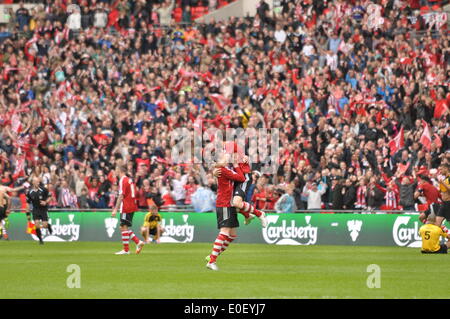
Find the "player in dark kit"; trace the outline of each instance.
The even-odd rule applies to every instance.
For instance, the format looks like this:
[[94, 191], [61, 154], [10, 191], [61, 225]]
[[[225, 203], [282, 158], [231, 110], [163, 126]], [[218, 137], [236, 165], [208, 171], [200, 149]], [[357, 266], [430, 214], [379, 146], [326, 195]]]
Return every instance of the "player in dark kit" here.
[[209, 257], [209, 261], [206, 266], [209, 269], [217, 271], [216, 260], [220, 253], [226, 248], [225, 243], [229, 243], [238, 236], [235, 228], [239, 227], [239, 223], [236, 210], [231, 204], [234, 190], [234, 182], [244, 182], [245, 178], [242, 171], [237, 162], [233, 160], [233, 168], [228, 167], [228, 163], [230, 162], [230, 155], [224, 152], [220, 156], [219, 162], [220, 168], [220, 177], [218, 177], [218, 186], [216, 204], [217, 224], [220, 231], [216, 239], [211, 253]]
[[441, 194], [442, 203], [436, 215], [436, 225], [441, 226], [445, 218], [449, 223], [450, 221], [450, 169], [448, 164], [441, 164], [439, 168], [440, 172], [440, 175], [436, 176], [439, 183], [439, 190]]
[[[27, 203], [32, 205], [32, 218], [36, 227], [36, 234], [39, 240], [39, 244], [43, 244], [42, 233], [41, 229], [46, 228], [52, 235], [52, 230], [51, 226], [48, 222], [48, 205], [51, 199], [49, 195], [49, 191], [40, 183], [40, 178], [34, 177], [32, 181], [32, 184], [26, 195]], [[27, 211], [28, 217], [30, 213], [30, 208], [28, 204]]]

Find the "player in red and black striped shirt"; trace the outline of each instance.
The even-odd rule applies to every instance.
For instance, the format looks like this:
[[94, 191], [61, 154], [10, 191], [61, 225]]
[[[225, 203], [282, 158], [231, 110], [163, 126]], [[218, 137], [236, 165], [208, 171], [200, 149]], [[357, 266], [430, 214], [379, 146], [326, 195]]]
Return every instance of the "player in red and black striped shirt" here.
[[231, 204], [234, 191], [234, 182], [244, 182], [245, 178], [238, 163], [233, 160], [233, 167], [229, 167], [228, 163], [230, 162], [231, 155], [223, 152], [220, 157], [218, 165], [220, 171], [220, 175], [218, 178], [218, 187], [216, 203], [217, 224], [220, 231], [216, 239], [211, 253], [209, 257], [209, 261], [206, 265], [208, 269], [214, 270], [218, 270], [216, 263], [216, 259], [223, 250], [224, 244], [226, 242], [230, 243], [237, 235], [236, 229], [239, 225], [236, 209]]
[[112, 217], [115, 217], [118, 210], [120, 209], [120, 227], [122, 235], [123, 250], [116, 253], [116, 255], [122, 255], [129, 254], [129, 239], [133, 240], [137, 244], [136, 254], [140, 253], [145, 243], [138, 238], [131, 229], [134, 212], [138, 211], [137, 198], [137, 194], [133, 180], [126, 175], [126, 168], [123, 166], [117, 166], [116, 173], [119, 178], [119, 196], [117, 200], [116, 205], [112, 212]]

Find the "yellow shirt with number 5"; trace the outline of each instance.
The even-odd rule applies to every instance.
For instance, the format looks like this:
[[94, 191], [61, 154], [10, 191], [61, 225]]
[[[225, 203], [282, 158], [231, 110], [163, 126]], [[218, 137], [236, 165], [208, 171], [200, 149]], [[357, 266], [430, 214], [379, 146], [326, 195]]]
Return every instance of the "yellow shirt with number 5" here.
[[425, 224], [427, 225], [423, 225], [419, 230], [419, 233], [422, 239], [422, 251], [429, 252], [435, 252], [439, 250], [440, 248], [440, 238], [441, 236], [445, 238], [447, 238], [447, 234], [443, 232], [443, 231], [440, 227], [433, 224]]

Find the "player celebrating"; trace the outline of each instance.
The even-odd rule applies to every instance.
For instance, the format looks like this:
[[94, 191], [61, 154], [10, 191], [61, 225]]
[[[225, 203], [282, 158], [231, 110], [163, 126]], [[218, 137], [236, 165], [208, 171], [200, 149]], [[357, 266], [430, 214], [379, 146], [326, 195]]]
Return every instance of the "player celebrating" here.
[[5, 221], [9, 213], [11, 201], [6, 191], [6, 187], [2, 186], [0, 186], [0, 239], [3, 238], [6, 240], [10, 240], [9, 239], [6, 227], [6, 223]]
[[436, 215], [439, 209], [441, 201], [440, 197], [440, 193], [438, 189], [434, 186], [432, 182], [427, 176], [423, 175], [419, 175], [419, 181], [417, 189], [415, 193], [415, 198], [421, 198], [419, 197], [425, 198], [428, 209], [424, 211], [419, 214], [419, 219], [425, 224], [428, 216], [432, 213]]
[[9, 195], [8, 196], [8, 192], [13, 192], [22, 190], [24, 188], [29, 186], [29, 183], [25, 183], [21, 186], [16, 188], [11, 188], [6, 186], [0, 185], [0, 239], [3, 238], [6, 240], [9, 240], [9, 237], [7, 231], [6, 225], [6, 221], [5, 221], [9, 214], [10, 210], [11, 203], [11, 199]]
[[441, 193], [442, 203], [437, 213], [436, 222], [436, 226], [441, 226], [444, 220], [445, 219], [450, 222], [450, 172], [448, 164], [442, 164], [439, 166], [441, 175], [438, 178], [439, 185], [439, 189]]
[[112, 217], [116, 216], [118, 210], [120, 209], [120, 226], [122, 237], [123, 249], [115, 254], [118, 255], [125, 255], [129, 254], [129, 239], [133, 240], [137, 245], [136, 254], [140, 253], [144, 245], [143, 241], [139, 240], [132, 230], [131, 230], [134, 213], [138, 210], [136, 192], [135, 186], [132, 180], [126, 174], [126, 166], [118, 166], [116, 170], [116, 174], [119, 178], [119, 195], [115, 206], [112, 212]]
[[231, 204], [234, 188], [234, 182], [244, 182], [245, 178], [239, 164], [233, 160], [234, 170], [225, 166], [231, 161], [229, 161], [230, 155], [224, 152], [220, 157], [219, 161], [220, 169], [220, 177], [218, 177], [218, 186], [216, 204], [217, 224], [219, 229], [219, 233], [216, 239], [206, 267], [212, 270], [217, 271], [216, 259], [237, 236], [236, 228], [239, 226], [236, 210]]
[[[48, 205], [51, 200], [50, 192], [41, 184], [39, 177], [34, 177], [32, 180], [32, 184], [26, 195], [27, 201], [28, 204], [32, 204], [32, 216], [36, 229], [36, 234], [38, 238], [41, 245], [44, 244], [42, 237], [42, 233], [41, 229], [46, 228], [52, 235], [52, 228], [48, 221]], [[27, 204], [27, 215], [29, 216], [30, 212], [30, 208]]]
[[[239, 161], [239, 166], [243, 173], [245, 178], [244, 182], [236, 182], [234, 187], [233, 198], [231, 203], [245, 218], [245, 225], [249, 224], [253, 218], [258, 217], [261, 222], [263, 228], [267, 227], [267, 220], [264, 212], [256, 209], [256, 207], [245, 201], [246, 196], [252, 184], [251, 168], [248, 162], [248, 157], [241, 154], [237, 148], [237, 144], [233, 142], [225, 143], [225, 152], [230, 153], [234, 153], [237, 157], [243, 159]], [[214, 171], [214, 176], [220, 177], [221, 169], [220, 170], [220, 163]]]

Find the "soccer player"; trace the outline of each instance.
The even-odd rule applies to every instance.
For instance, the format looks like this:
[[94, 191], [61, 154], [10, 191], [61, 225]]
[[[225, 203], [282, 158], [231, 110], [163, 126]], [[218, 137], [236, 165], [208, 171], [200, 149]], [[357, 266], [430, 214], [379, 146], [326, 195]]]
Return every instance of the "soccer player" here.
[[30, 213], [30, 208], [29, 204], [32, 204], [32, 210], [31, 208], [32, 216], [36, 229], [36, 234], [38, 238], [41, 245], [44, 244], [42, 237], [42, 233], [41, 229], [46, 228], [51, 235], [52, 233], [52, 228], [48, 221], [48, 205], [51, 200], [50, 192], [41, 184], [40, 178], [34, 177], [32, 180], [32, 184], [27, 193], [26, 192], [27, 206], [27, 217]]
[[[233, 198], [231, 203], [245, 218], [244, 224], [248, 225], [255, 216], [259, 218], [261, 222], [262, 227], [267, 227], [267, 220], [264, 212], [257, 209], [256, 207], [245, 201], [246, 196], [252, 184], [251, 168], [248, 162], [248, 157], [243, 155], [238, 151], [237, 144], [233, 142], [225, 145], [225, 152], [230, 153], [234, 153], [239, 159], [238, 164], [242, 171], [244, 175], [245, 179], [243, 182], [238, 182], [234, 183], [234, 187]], [[214, 170], [213, 176], [220, 177], [221, 170], [219, 165], [216, 170]]]
[[436, 221], [436, 218], [434, 214], [430, 214], [427, 219], [427, 223], [419, 229], [419, 233], [422, 238], [422, 248], [421, 252], [431, 254], [429, 253], [436, 254], [446, 254], [450, 245], [450, 240], [445, 244], [440, 244], [440, 237], [447, 238], [450, 236], [442, 230], [439, 226], [435, 225]]
[[160, 223], [162, 219], [160, 214], [158, 212], [158, 208], [156, 204], [150, 202], [149, 207], [150, 212], [145, 215], [144, 219], [144, 223], [141, 229], [141, 233], [146, 243], [150, 243], [150, 236], [153, 236], [153, 240], [155, 243], [159, 243], [159, 239], [164, 230]]
[[0, 239], [3, 238], [6, 240], [10, 240], [7, 232], [6, 224], [6, 220], [9, 213], [11, 202], [10, 198], [6, 192], [3, 186], [1, 186], [0, 189]]
[[140, 253], [145, 243], [138, 238], [131, 229], [134, 213], [138, 210], [137, 201], [137, 194], [133, 180], [126, 175], [126, 166], [118, 166], [116, 169], [116, 174], [119, 178], [119, 195], [115, 206], [112, 212], [112, 217], [115, 217], [118, 211], [120, 210], [120, 226], [122, 237], [123, 248], [124, 249], [114, 254], [119, 255], [129, 255], [129, 239], [133, 240], [136, 244], [136, 254]]
[[442, 202], [436, 216], [436, 225], [441, 226], [445, 218], [450, 223], [450, 170], [448, 164], [441, 164], [439, 168], [441, 174], [437, 177], [439, 184], [439, 189], [441, 193]]
[[215, 271], [219, 270], [216, 261], [219, 254], [225, 250], [231, 242], [237, 238], [237, 234], [236, 229], [239, 225], [236, 210], [231, 204], [234, 188], [234, 182], [244, 182], [245, 178], [239, 164], [233, 160], [234, 169], [227, 167], [230, 160], [230, 154], [223, 152], [220, 157], [219, 161], [220, 171], [220, 177], [218, 177], [218, 186], [216, 204], [217, 224], [219, 229], [219, 233], [216, 239], [206, 267]]
[[1, 185], [0, 186], [0, 239], [3, 238], [6, 240], [9, 240], [9, 236], [7, 232], [6, 224], [6, 220], [10, 212], [11, 203], [11, 199], [9, 195], [8, 196], [8, 192], [13, 192], [22, 190], [24, 188], [29, 186], [29, 183], [25, 183], [21, 186], [16, 188], [12, 188]]

